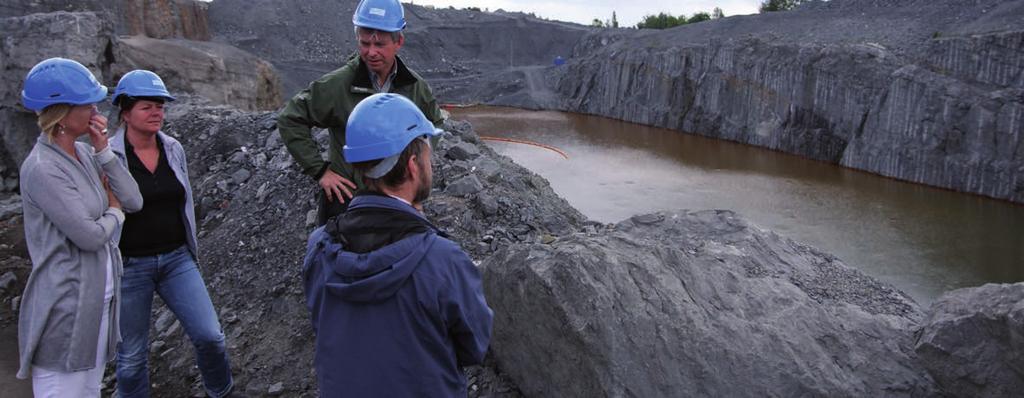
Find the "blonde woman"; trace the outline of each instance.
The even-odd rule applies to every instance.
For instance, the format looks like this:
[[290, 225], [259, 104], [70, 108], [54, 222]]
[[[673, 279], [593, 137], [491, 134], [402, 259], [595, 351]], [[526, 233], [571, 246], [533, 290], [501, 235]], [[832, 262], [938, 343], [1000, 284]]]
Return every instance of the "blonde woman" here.
[[[27, 74], [22, 99], [25, 107], [36, 112], [42, 133], [21, 167], [20, 178], [26, 239], [33, 266], [20, 305], [19, 324], [20, 378], [32, 377], [34, 396], [39, 397], [98, 397], [105, 364], [114, 354], [119, 335], [117, 315], [121, 262], [117, 244], [125, 212], [138, 211], [142, 206], [142, 198], [134, 179], [116, 158], [107, 141], [106, 119], [97, 112], [94, 104], [105, 99], [107, 91], [84, 66], [72, 60], [52, 57], [38, 64]], [[75, 140], [86, 135], [92, 146]]]

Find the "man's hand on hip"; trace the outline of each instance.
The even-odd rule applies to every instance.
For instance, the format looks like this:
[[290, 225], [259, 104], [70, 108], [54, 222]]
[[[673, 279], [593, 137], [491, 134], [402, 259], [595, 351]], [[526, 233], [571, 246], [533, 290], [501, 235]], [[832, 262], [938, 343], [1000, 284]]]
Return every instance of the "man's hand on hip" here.
[[319, 180], [319, 184], [326, 194], [328, 201], [332, 201], [336, 200], [344, 202], [347, 196], [350, 200], [353, 196], [352, 191], [356, 190], [356, 185], [349, 180], [335, 173], [328, 168]]

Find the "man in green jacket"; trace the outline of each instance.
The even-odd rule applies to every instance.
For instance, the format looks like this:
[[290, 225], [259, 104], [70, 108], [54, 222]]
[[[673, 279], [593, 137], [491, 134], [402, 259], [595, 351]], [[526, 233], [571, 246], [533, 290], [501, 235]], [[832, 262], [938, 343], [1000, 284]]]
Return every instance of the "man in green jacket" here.
[[[402, 31], [405, 27], [404, 11], [399, 0], [361, 0], [353, 16], [359, 54], [354, 54], [344, 66], [314, 81], [290, 100], [278, 116], [278, 128], [286, 147], [305, 173], [317, 180], [323, 191], [320, 196], [316, 225], [324, 225], [329, 218], [346, 211], [347, 199], [352, 197], [355, 190], [363, 188], [362, 179], [342, 156], [342, 149], [345, 143], [345, 128], [350, 112], [362, 100], [375, 93], [398, 93], [408, 98], [439, 128], [443, 123], [444, 117], [427, 83], [416, 73], [410, 70], [397, 55], [405, 40]], [[327, 128], [330, 133], [328, 161], [323, 161], [318, 147], [311, 134], [311, 127]]]

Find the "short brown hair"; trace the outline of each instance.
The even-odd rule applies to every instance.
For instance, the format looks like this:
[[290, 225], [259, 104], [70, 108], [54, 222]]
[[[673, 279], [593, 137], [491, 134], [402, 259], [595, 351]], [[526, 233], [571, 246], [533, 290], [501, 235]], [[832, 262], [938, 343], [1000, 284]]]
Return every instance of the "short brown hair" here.
[[393, 42], [397, 42], [404, 37], [404, 33], [401, 31], [390, 32], [381, 30], [356, 26], [354, 30], [356, 34], [356, 39], [358, 42], [358, 35], [361, 33], [372, 35], [377, 34], [386, 34], [391, 37]]
[[[363, 182], [369, 190], [380, 192], [380, 186], [395, 187], [400, 185], [410, 178], [408, 167], [408, 162], [411, 157], [415, 155], [422, 162], [422, 158], [421, 154], [425, 152], [424, 148], [430, 144], [424, 139], [418, 138], [411, 141], [401, 153], [395, 166], [383, 176], [377, 179], [366, 177], [364, 174], [377, 165], [382, 159], [353, 163], [352, 165], [356, 171], [363, 175]], [[425, 167], [426, 163], [419, 163]]]
[[119, 111], [117, 115], [117, 125], [121, 126], [125, 124], [123, 114], [132, 110], [137, 103], [143, 100], [163, 104], [167, 103], [165, 97], [143, 96], [136, 97], [132, 96], [124, 95], [118, 98], [118, 103]]

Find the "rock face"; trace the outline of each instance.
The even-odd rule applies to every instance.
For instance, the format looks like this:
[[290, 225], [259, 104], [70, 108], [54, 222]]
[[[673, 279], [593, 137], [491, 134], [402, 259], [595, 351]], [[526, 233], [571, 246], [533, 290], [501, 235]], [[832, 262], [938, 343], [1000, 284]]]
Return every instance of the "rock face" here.
[[0, 19], [0, 70], [4, 71], [0, 76], [0, 177], [17, 178], [19, 165], [31, 148], [39, 134], [35, 115], [21, 106], [21, 94], [25, 76], [36, 63], [50, 57], [61, 57], [73, 59], [88, 67], [102, 81], [108, 82], [112, 79], [111, 66], [116, 44], [113, 37], [113, 26], [94, 13], [79, 13], [57, 12]]
[[104, 13], [106, 18], [114, 24], [117, 34], [126, 35], [140, 35], [159, 39], [172, 38], [183, 38], [191, 40], [205, 41], [210, 39], [206, 12], [209, 3], [195, 0], [11, 0], [7, 0], [0, 7], [0, 17], [21, 16], [36, 13], [47, 13], [61, 11], [75, 12], [88, 11]]
[[211, 38], [208, 26], [207, 17], [208, 3], [194, 0], [123, 0], [123, 13], [121, 17], [129, 35], [140, 35], [158, 39], [175, 38], [181, 38], [197, 41], [207, 41]]
[[120, 75], [134, 69], [149, 69], [160, 75], [173, 92], [186, 92], [201, 96], [215, 103], [231, 105], [243, 110], [262, 110], [275, 109], [281, 105], [281, 83], [272, 65], [238, 48], [225, 44], [175, 39], [161, 40], [137, 36], [119, 39], [118, 58]]
[[[1024, 38], [1024, 2], [991, 0], [968, 4], [950, 1], [931, 2], [926, 5], [909, 1], [887, 2], [888, 6], [873, 6], [861, 0], [856, 18], [843, 5], [847, 1], [837, 0], [819, 8], [771, 15], [728, 18], [657, 32], [603, 32], [585, 38], [577, 47], [576, 60], [558, 82], [558, 92], [567, 99], [562, 108], [757, 145], [910, 181], [1024, 203]], [[1013, 23], [1004, 16], [1019, 16]]]
[[1010, 285], [988, 284], [980, 287], [957, 290], [946, 294], [933, 304], [919, 333], [916, 350], [928, 371], [945, 392], [952, 396], [972, 396], [1005, 397], [1019, 395], [1024, 389], [1024, 282]]
[[637, 216], [606, 229], [569, 236], [548, 244], [521, 244], [503, 249], [483, 263], [485, 289], [496, 316], [492, 352], [500, 369], [511, 376], [526, 396], [927, 396], [935, 393], [932, 381], [920, 368], [912, 350], [909, 328], [921, 317], [918, 307], [907, 296], [850, 268], [833, 257], [752, 226], [730, 211], [677, 212]]

